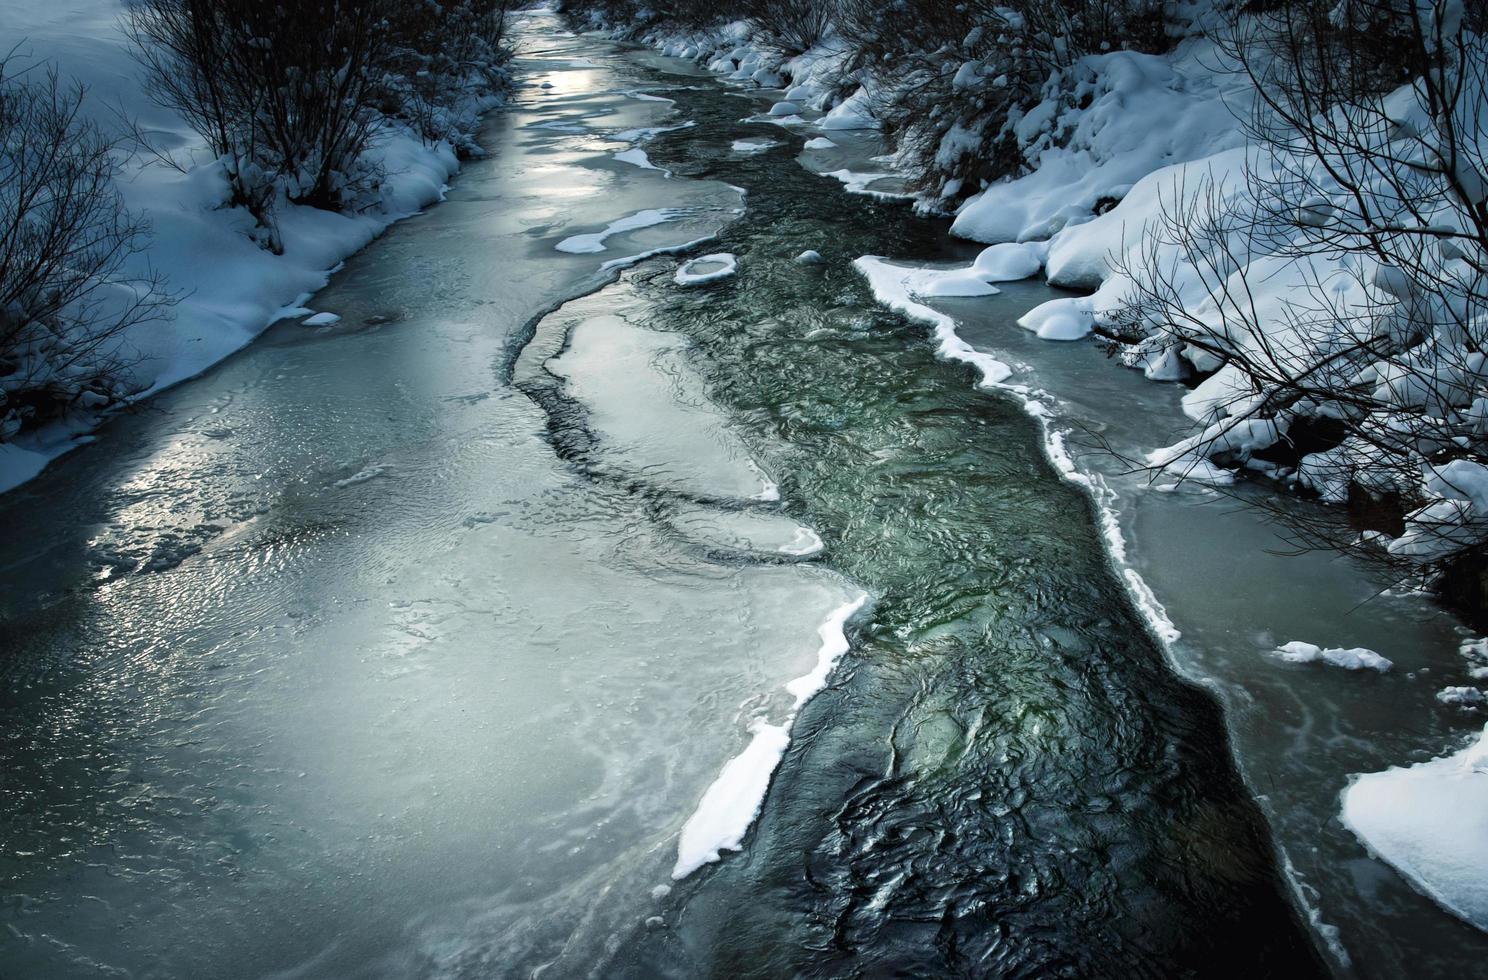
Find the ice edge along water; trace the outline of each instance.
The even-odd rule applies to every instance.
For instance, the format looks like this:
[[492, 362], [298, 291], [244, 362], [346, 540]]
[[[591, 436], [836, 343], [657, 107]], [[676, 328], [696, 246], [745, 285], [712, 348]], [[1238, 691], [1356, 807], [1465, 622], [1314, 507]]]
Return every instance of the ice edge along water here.
[[[1025, 386], [1006, 384], [1014, 369], [991, 355], [974, 349], [958, 335], [954, 318], [916, 301], [914, 287], [918, 283], [937, 283], [955, 276], [958, 283], [971, 270], [959, 269], [941, 271], [895, 265], [880, 256], [864, 256], [853, 262], [879, 302], [911, 319], [934, 327], [938, 357], [970, 364], [981, 372], [980, 388], [1006, 392], [1040, 425], [1044, 454], [1065, 481], [1083, 488], [1095, 506], [1098, 526], [1109, 556], [1135, 605], [1172, 664], [1171, 645], [1182, 636], [1146, 581], [1128, 560], [1126, 545], [1115, 506], [1118, 495], [1099, 475], [1084, 472], [1076, 466], [1065, 444], [1066, 432], [1052, 427], [1048, 406]], [[942, 295], [984, 295], [988, 293], [946, 291]], [[963, 283], [969, 291], [976, 287], [969, 278]], [[984, 278], [978, 282], [991, 288]]]
[[821, 641], [816, 664], [812, 671], [786, 683], [785, 688], [796, 700], [783, 722], [776, 724], [757, 716], [750, 725], [752, 737], [745, 749], [726, 763], [716, 780], [710, 785], [680, 832], [677, 857], [671, 876], [675, 881], [685, 878], [704, 865], [718, 861], [724, 852], [741, 850], [743, 839], [758, 816], [774, 772], [790, 743], [790, 730], [803, 705], [826, 686], [832, 670], [850, 647], [845, 631], [846, 624], [868, 602], [868, 593], [862, 593], [836, 609], [817, 631]]

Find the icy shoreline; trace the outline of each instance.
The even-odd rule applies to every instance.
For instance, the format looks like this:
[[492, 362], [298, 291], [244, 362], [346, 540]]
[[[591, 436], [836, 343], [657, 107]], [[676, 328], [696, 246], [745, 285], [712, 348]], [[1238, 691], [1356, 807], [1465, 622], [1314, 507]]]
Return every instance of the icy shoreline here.
[[[137, 121], [156, 143], [190, 166], [183, 174], [144, 154], [125, 161], [117, 180], [127, 206], [151, 224], [150, 245], [125, 268], [132, 273], [150, 270], [165, 276], [167, 289], [181, 298], [167, 321], [142, 323], [126, 332], [122, 345], [138, 392], [99, 416], [45, 426], [0, 445], [0, 492], [11, 490], [34, 478], [52, 461], [89, 441], [111, 411], [139, 402], [199, 374], [246, 346], [277, 322], [314, 313], [306, 305], [347, 259], [397, 223], [442, 200], [461, 163], [448, 140], [429, 145], [408, 127], [389, 118], [380, 123], [367, 158], [386, 175], [371, 206], [356, 212], [337, 213], [283, 203], [274, 213], [284, 252], [275, 256], [248, 237], [254, 222], [242, 209], [225, 207], [229, 189], [221, 167], [183, 120], [157, 107], [142, 89], [140, 74], [117, 22], [123, 8], [117, 0], [88, 0], [84, 9], [64, 8], [37, 0], [20, 0], [8, 5], [5, 33], [28, 65], [53, 60], [65, 79], [75, 78], [90, 89], [82, 110], [109, 128], [116, 108]], [[479, 96], [472, 107], [482, 113], [503, 104], [500, 95]]]

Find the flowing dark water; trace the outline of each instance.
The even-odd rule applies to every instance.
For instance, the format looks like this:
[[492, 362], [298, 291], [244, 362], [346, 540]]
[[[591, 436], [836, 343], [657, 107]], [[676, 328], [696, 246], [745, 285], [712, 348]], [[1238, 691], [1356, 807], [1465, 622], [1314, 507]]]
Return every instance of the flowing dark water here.
[[[1088, 503], [1044, 462], [1035, 425], [1011, 403], [974, 391], [967, 370], [935, 359], [922, 330], [878, 309], [848, 263], [865, 252], [954, 256], [935, 226], [802, 171], [780, 130], [739, 123], [752, 104], [663, 59], [562, 33], [543, 15], [525, 24], [523, 68], [553, 87], [529, 90], [486, 134], [497, 153], [462, 176], [449, 201], [356, 258], [316, 304], [343, 313], [347, 327], [318, 332], [283, 324], [239, 358], [159, 399], [0, 504], [5, 655], [0, 688], [0, 975], [20, 977], [793, 976], [1149, 976], [1319, 972], [1320, 962], [1282, 887], [1260, 814], [1233, 769], [1213, 698], [1176, 678], [1132, 611], [1102, 553]], [[745, 849], [672, 883], [677, 834], [715, 775], [747, 743], [747, 723], [815, 660], [817, 626], [860, 589], [873, 597], [828, 688], [806, 704]], [[600, 261], [698, 239], [740, 258], [738, 278], [684, 291], [668, 258], [646, 263], [597, 293]], [[650, 207], [687, 207], [683, 220], [616, 236], [603, 255], [555, 251], [557, 242]], [[613, 160], [604, 132], [695, 121], [644, 146], [672, 178]], [[754, 156], [731, 152], [733, 140], [762, 131], [788, 145]], [[826, 546], [808, 561], [781, 544], [810, 527]], [[661, 88], [676, 110], [625, 93]], [[824, 265], [792, 261], [811, 247]]]

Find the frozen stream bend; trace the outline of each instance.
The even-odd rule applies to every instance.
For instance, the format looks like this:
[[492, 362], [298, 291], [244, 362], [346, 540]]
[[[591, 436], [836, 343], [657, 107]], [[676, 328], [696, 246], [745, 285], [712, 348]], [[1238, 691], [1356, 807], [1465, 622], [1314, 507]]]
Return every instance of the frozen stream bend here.
[[[848, 262], [864, 253], [919, 254], [946, 247], [935, 228], [801, 171], [784, 152], [734, 151], [748, 104], [677, 63], [568, 34], [540, 15], [525, 21], [521, 67], [535, 84], [488, 128], [492, 158], [468, 167], [445, 202], [357, 256], [315, 303], [343, 318], [329, 329], [282, 323], [239, 357], [159, 398], [0, 503], [0, 609], [8, 648], [0, 669], [4, 962], [21, 976], [766, 976], [870, 974], [1165, 975], [1224, 962], [1263, 972], [1315, 972], [1320, 964], [1277, 873], [1259, 812], [1233, 770], [1213, 699], [1171, 674], [1106, 563], [1087, 502], [1043, 461], [1037, 429], [1014, 404], [975, 392], [964, 369], [936, 360], [920, 329], [878, 309]], [[734, 278], [681, 288], [669, 252], [736, 256]], [[742, 832], [762, 762], [775, 780], [741, 852], [699, 868], [697, 857]], [[823, 253], [821, 267], [791, 261], [807, 247]]]

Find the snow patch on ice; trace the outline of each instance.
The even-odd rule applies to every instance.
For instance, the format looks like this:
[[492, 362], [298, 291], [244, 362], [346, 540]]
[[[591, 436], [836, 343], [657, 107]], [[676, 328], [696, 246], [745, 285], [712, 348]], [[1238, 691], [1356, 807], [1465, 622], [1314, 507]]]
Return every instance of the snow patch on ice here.
[[590, 254], [606, 251], [606, 241], [609, 237], [629, 231], [638, 230], [682, 219], [694, 213], [692, 209], [680, 208], [644, 209], [611, 222], [600, 232], [572, 236], [564, 239], [555, 246], [556, 250], [572, 254]]
[[1372, 670], [1385, 673], [1393, 668], [1393, 662], [1373, 651], [1363, 648], [1322, 648], [1317, 645], [1300, 641], [1291, 641], [1276, 648], [1273, 652], [1279, 659], [1292, 663], [1320, 663], [1353, 671], [1362, 670]]
[[866, 195], [882, 200], [907, 200], [915, 197], [912, 193], [871, 189], [872, 185], [882, 180], [891, 179], [898, 179], [899, 175], [888, 172], [856, 172], [849, 169], [843, 169], [835, 171], [825, 171], [820, 175], [834, 178], [842, 182], [848, 192]]
[[1423, 893], [1479, 929], [1488, 930], [1488, 797], [1488, 730], [1487, 726], [1473, 744], [1454, 754], [1408, 767], [1393, 767], [1383, 772], [1355, 775], [1342, 795], [1341, 820], [1369, 851], [1396, 869]]
[[651, 163], [645, 151], [638, 148], [632, 148], [627, 150], [618, 152], [613, 155], [615, 160], [633, 165], [642, 169], [660, 172], [667, 177], [671, 176], [670, 172]]
[[786, 690], [795, 697], [794, 706], [780, 725], [757, 719], [751, 724], [752, 739], [746, 748], [725, 765], [681, 830], [672, 878], [679, 881], [706, 864], [718, 861], [724, 851], [737, 851], [760, 810], [774, 772], [789, 745], [791, 727], [803, 704], [825, 687], [831, 671], [850, 647], [845, 632], [846, 623], [867, 603], [868, 595], [862, 593], [836, 610], [817, 630], [821, 641], [816, 665], [809, 673], [786, 683]]

